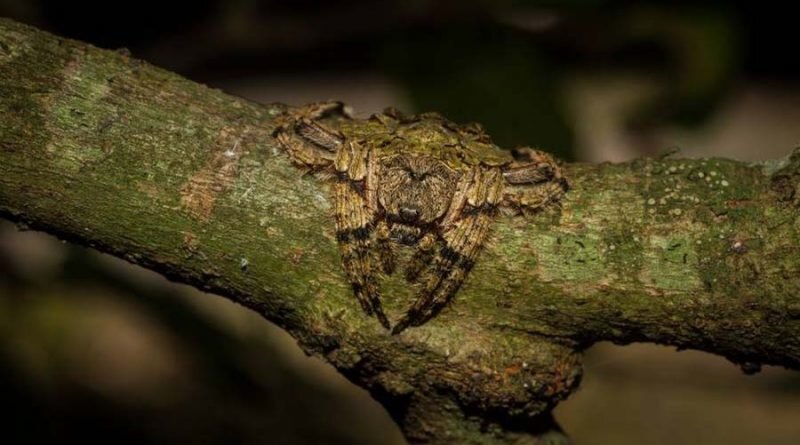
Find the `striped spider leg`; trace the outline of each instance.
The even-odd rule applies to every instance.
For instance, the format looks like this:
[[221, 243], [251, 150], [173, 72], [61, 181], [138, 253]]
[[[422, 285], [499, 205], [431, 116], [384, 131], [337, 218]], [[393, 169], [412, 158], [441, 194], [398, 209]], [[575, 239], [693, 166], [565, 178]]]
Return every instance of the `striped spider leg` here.
[[310, 105], [290, 112], [285, 116], [277, 119], [277, 126], [273, 134], [281, 146], [285, 148], [293, 163], [312, 172], [324, 170], [332, 165], [337, 151], [344, 142], [344, 136], [321, 125], [317, 120], [330, 116], [337, 115], [349, 118], [342, 103], [338, 102], [327, 102]]
[[[410, 326], [419, 326], [440, 312], [455, 295], [465, 280], [486, 240], [491, 223], [499, 209], [516, 213], [530, 213], [540, 210], [551, 203], [558, 202], [569, 189], [567, 181], [562, 177], [560, 169], [549, 155], [532, 149], [520, 149], [515, 152], [516, 160], [509, 165], [502, 167], [477, 166], [469, 173], [463, 175], [453, 196], [449, 210], [440, 224], [442, 246], [434, 255], [434, 261], [425, 281], [423, 289], [407, 313], [395, 326], [391, 333], [397, 334]], [[421, 247], [415, 256], [424, 254]]]
[[335, 197], [337, 238], [345, 271], [353, 289], [354, 294], [368, 316], [373, 314], [386, 329], [390, 329], [390, 323], [382, 308], [376, 276], [378, 271], [373, 270], [371, 259], [372, 251], [372, 236], [376, 221], [377, 203], [376, 191], [377, 173], [371, 150], [354, 141], [346, 141], [338, 152], [335, 163], [337, 178], [334, 188]]
[[476, 166], [471, 171], [463, 175], [457, 186], [449, 210], [440, 224], [441, 234], [441, 247], [433, 254], [433, 263], [419, 295], [406, 314], [395, 326], [391, 333], [398, 334], [408, 327], [421, 325], [440, 312], [454, 296], [468, 275], [487, 236], [496, 208], [502, 197], [503, 179], [499, 169]]
[[385, 328], [389, 330], [389, 322], [381, 306], [376, 278], [370, 262], [372, 232], [375, 224], [376, 204], [375, 190], [376, 176], [368, 167], [370, 154], [363, 146], [344, 137], [341, 133], [321, 124], [318, 120], [333, 116], [350, 118], [340, 102], [324, 102], [303, 107], [290, 113], [280, 121], [273, 135], [287, 152], [294, 163], [313, 172], [321, 171], [327, 174], [332, 166], [336, 176], [334, 190], [336, 234], [345, 272], [357, 299], [367, 314], [374, 314]]
[[506, 185], [503, 194], [503, 200], [500, 207], [503, 212], [514, 215], [535, 213], [547, 207], [551, 204], [560, 205], [560, 201], [569, 190], [570, 186], [558, 165], [549, 154], [523, 146], [512, 151], [515, 161], [502, 169]]

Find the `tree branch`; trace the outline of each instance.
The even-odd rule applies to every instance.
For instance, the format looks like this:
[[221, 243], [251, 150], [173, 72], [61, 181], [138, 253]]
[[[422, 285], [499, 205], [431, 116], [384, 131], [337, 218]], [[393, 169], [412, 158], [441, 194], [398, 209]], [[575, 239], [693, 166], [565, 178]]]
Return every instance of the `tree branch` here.
[[[573, 390], [580, 376], [580, 350], [601, 339], [621, 343], [644, 341], [704, 350], [726, 356], [749, 372], [762, 363], [800, 368], [800, 155], [756, 166], [728, 160], [645, 159], [625, 164], [569, 165], [564, 168], [573, 186], [561, 208], [532, 217], [499, 217], [493, 227], [493, 243], [483, 253], [452, 305], [430, 323], [393, 337], [359, 309], [339, 265], [327, 185], [294, 169], [271, 137], [272, 119], [286, 110], [282, 105], [262, 106], [212, 90], [118, 53], [61, 38], [0, 18], [0, 215], [140, 264], [180, 281], [222, 294], [256, 310], [290, 332], [308, 353], [320, 356], [374, 395], [398, 422], [411, 442], [450, 443], [533, 443], [560, 437], [548, 411]], [[400, 278], [387, 278], [383, 284], [387, 310], [396, 318], [411, 299]]]

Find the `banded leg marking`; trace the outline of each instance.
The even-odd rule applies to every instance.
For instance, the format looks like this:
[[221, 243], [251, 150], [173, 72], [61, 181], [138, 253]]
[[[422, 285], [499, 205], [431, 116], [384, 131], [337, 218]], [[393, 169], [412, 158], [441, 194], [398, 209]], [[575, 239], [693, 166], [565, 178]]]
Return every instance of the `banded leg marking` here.
[[341, 180], [335, 184], [336, 204], [337, 239], [340, 250], [345, 271], [353, 289], [354, 294], [365, 312], [370, 315], [374, 314], [387, 330], [391, 327], [388, 319], [383, 311], [376, 278], [370, 266], [372, 218], [364, 204], [364, 200], [351, 182], [347, 180]]

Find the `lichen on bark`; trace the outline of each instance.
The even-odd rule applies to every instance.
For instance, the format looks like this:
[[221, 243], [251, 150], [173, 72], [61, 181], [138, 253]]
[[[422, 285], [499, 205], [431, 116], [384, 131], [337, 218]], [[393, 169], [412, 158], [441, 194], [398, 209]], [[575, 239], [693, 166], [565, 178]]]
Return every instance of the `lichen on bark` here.
[[[533, 443], [560, 437], [548, 411], [574, 388], [580, 377], [580, 351], [597, 341], [660, 343], [718, 353], [752, 371], [760, 363], [800, 368], [800, 226], [798, 197], [800, 150], [785, 160], [751, 165], [724, 159], [645, 159], [623, 164], [565, 165], [572, 187], [560, 208], [527, 217], [500, 216], [493, 226], [492, 239], [453, 304], [428, 324], [393, 337], [361, 312], [340, 270], [327, 185], [297, 172], [271, 138], [273, 118], [285, 111], [284, 105], [257, 105], [189, 81], [119, 53], [61, 38], [0, 18], [0, 215], [154, 269], [176, 280], [214, 291], [248, 306], [291, 332], [306, 351], [330, 362], [355, 383], [369, 390], [391, 413], [412, 443]], [[395, 315], [406, 308], [410, 297], [398, 277], [383, 283], [387, 309]]]

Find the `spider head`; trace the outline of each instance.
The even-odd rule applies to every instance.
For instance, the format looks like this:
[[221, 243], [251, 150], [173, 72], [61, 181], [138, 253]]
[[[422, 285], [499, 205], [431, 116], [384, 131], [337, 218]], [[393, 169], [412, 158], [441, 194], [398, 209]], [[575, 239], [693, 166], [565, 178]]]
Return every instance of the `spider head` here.
[[396, 155], [381, 162], [381, 173], [378, 199], [390, 222], [412, 228], [421, 228], [434, 223], [444, 215], [450, 204], [455, 189], [456, 175], [447, 165], [431, 157], [423, 156]]

